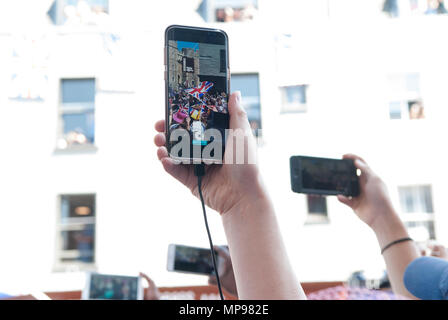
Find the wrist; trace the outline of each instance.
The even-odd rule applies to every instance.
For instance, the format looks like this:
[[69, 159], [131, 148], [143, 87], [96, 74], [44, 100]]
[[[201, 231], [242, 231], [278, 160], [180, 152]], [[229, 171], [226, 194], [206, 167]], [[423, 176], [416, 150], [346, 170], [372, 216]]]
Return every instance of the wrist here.
[[264, 209], [272, 207], [271, 201], [265, 188], [259, 176], [255, 179], [254, 179], [250, 186], [245, 188], [241, 188], [244, 190], [233, 190], [238, 195], [235, 197], [236, 201], [222, 211], [220, 213], [222, 217], [236, 215], [246, 212], [249, 212], [255, 210], [259, 210], [264, 211]]
[[227, 220], [233, 219], [233, 217], [247, 215], [253, 213], [260, 213], [271, 211], [273, 210], [273, 206], [267, 194], [259, 193], [261, 194], [250, 196], [252, 197], [246, 197], [235, 204], [226, 211], [221, 213], [221, 215], [224, 221]]
[[392, 242], [398, 239], [403, 238], [410, 237], [405, 226], [396, 212], [393, 210], [387, 213], [380, 216], [376, 219], [374, 224], [371, 226], [378, 240], [379, 244], [382, 248]]

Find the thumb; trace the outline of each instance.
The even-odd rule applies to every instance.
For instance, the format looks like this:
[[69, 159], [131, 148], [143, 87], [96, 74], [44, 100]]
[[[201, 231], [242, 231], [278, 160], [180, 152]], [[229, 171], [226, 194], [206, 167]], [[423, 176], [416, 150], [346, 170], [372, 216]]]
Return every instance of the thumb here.
[[354, 200], [347, 197], [343, 195], [337, 195], [337, 199], [342, 203], [343, 203], [353, 209], [354, 204]]
[[241, 91], [237, 91], [232, 93], [229, 99], [229, 103], [228, 107], [230, 118], [230, 129], [237, 129], [250, 130], [250, 125], [248, 119], [247, 114], [242, 105]]
[[367, 176], [367, 177], [371, 175], [371, 170], [369, 166], [363, 161], [359, 159], [355, 159], [354, 162], [356, 168], [360, 170], [363, 175]]

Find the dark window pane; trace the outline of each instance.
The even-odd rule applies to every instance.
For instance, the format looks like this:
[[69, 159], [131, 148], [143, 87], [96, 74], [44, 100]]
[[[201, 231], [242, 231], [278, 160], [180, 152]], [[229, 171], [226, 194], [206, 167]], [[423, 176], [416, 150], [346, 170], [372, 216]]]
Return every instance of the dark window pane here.
[[62, 241], [62, 251], [76, 250], [80, 253], [78, 255], [71, 257], [66, 257], [61, 260], [66, 261], [74, 261], [76, 260], [84, 262], [94, 262], [94, 225], [86, 225], [80, 230], [61, 231]]
[[95, 99], [95, 79], [64, 79], [61, 81], [62, 91], [62, 103], [94, 103]]
[[61, 212], [62, 218], [73, 217], [90, 217], [95, 216], [95, 195], [65, 195], [61, 197]]
[[306, 86], [302, 85], [298, 86], [293, 86], [285, 87], [285, 91], [287, 103], [298, 103], [305, 104], [306, 102]]
[[255, 135], [258, 136], [258, 131], [261, 127], [261, 117], [259, 87], [259, 81], [258, 74], [241, 74], [237, 75], [231, 75], [231, 91], [241, 91], [243, 104], [248, 116], [248, 119], [253, 130]]
[[311, 214], [318, 214], [322, 215], [327, 216], [327, 207], [326, 198], [321, 196], [313, 195], [307, 195], [307, 199], [308, 211]]
[[398, 17], [399, 13], [398, 2], [398, 0], [385, 0], [384, 3], [383, 7], [383, 11], [387, 13], [392, 17]]
[[94, 262], [95, 236], [95, 219], [94, 221], [96, 196], [92, 194], [87, 195], [61, 195], [61, 216], [60, 237], [61, 241], [59, 249], [59, 259], [61, 262], [80, 261], [88, 263]]

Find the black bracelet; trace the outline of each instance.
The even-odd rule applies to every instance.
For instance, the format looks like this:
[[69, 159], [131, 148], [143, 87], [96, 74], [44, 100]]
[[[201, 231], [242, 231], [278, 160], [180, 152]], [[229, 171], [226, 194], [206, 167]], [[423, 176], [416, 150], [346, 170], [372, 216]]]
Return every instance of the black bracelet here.
[[390, 247], [396, 244], [407, 241], [413, 241], [413, 239], [409, 237], [405, 237], [407, 238], [402, 238], [394, 241], [385, 246], [381, 251], [381, 254], [383, 254], [385, 250], [386, 250]]

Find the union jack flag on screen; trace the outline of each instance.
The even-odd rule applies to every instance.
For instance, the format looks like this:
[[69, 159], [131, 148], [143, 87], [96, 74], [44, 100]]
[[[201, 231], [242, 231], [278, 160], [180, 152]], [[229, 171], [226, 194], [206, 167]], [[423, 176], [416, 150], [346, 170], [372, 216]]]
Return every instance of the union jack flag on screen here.
[[189, 89], [186, 89], [185, 92], [191, 95], [196, 98], [196, 99], [201, 100], [201, 99], [205, 93], [207, 93], [213, 85], [213, 83], [208, 81], [202, 81], [197, 87]]

